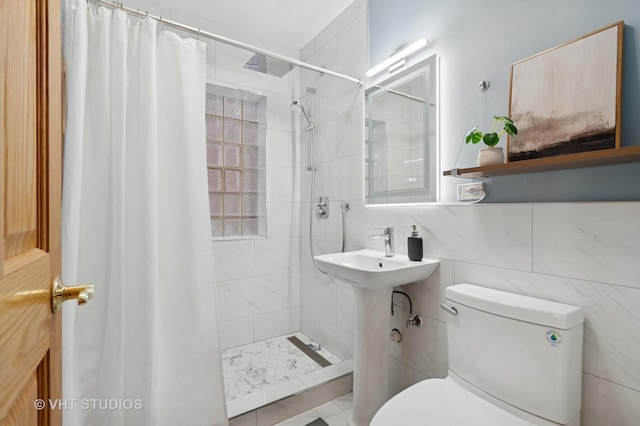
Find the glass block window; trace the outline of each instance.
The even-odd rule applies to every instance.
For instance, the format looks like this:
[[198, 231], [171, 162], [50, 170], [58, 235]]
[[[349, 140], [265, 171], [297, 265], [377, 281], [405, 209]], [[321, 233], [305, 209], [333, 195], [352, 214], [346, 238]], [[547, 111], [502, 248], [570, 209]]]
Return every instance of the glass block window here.
[[216, 239], [230, 239], [266, 235], [265, 200], [265, 172], [264, 167], [266, 130], [266, 98], [237, 89], [231, 89], [209, 84], [207, 88], [205, 113], [207, 142], [207, 156], [210, 216], [212, 237]]

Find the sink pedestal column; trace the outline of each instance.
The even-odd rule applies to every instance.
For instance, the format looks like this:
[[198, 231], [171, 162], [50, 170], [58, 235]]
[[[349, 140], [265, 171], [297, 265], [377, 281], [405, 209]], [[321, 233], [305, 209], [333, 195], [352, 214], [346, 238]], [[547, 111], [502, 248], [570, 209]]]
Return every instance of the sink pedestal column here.
[[352, 415], [349, 421], [349, 426], [368, 426], [378, 409], [388, 400], [389, 358], [388, 352], [389, 344], [390, 310], [392, 292], [390, 288], [371, 290], [353, 285], [356, 305], [355, 341], [354, 356], [353, 403]]

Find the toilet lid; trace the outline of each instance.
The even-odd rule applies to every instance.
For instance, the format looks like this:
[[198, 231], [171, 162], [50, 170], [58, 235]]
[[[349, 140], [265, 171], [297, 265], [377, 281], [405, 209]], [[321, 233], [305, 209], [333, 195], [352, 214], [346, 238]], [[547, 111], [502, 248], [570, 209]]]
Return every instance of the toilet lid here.
[[452, 379], [448, 377], [444, 379], [431, 379], [420, 382], [406, 389], [395, 396], [384, 405], [375, 415], [370, 426], [411, 426], [418, 425], [441, 426], [463, 425], [486, 426], [522, 426], [532, 424], [505, 411], [464, 389]]

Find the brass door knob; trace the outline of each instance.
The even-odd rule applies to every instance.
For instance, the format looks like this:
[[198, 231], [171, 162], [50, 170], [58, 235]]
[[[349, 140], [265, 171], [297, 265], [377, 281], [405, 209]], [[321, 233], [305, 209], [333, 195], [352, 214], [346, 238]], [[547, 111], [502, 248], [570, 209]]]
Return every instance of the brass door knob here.
[[93, 297], [95, 289], [94, 290], [94, 285], [86, 285], [72, 286], [68, 287], [64, 285], [60, 277], [56, 277], [53, 281], [52, 285], [51, 306], [53, 313], [57, 312], [60, 306], [64, 301], [72, 299], [77, 299], [78, 305], [84, 305]]

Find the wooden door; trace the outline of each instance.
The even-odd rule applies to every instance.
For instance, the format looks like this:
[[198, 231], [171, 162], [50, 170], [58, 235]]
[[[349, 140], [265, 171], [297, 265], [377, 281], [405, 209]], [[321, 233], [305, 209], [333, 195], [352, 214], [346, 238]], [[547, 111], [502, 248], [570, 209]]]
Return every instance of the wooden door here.
[[[0, 425], [61, 424], [60, 410], [49, 410], [48, 400], [60, 398], [61, 380], [60, 335], [60, 314], [52, 314], [50, 304], [51, 282], [60, 272], [61, 143], [62, 136], [61, 101], [61, 79], [60, 0], [0, 0], [0, 281]], [[44, 409], [36, 409], [38, 397], [46, 401]]]

